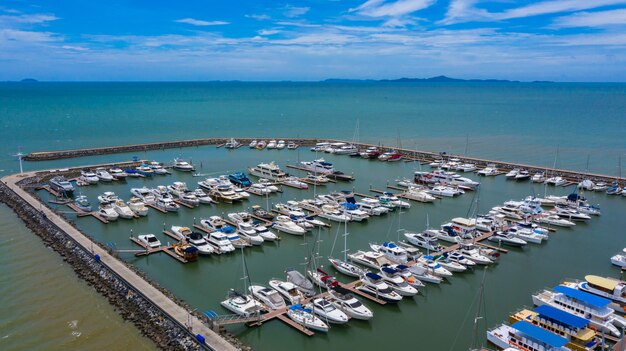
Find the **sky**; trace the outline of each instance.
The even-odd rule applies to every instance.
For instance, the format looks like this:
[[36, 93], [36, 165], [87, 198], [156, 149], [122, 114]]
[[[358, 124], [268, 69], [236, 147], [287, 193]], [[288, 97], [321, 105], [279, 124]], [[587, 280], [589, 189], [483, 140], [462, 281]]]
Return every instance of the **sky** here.
[[498, 0], [362, 0], [260, 1], [184, 0], [176, 2], [157, 0], [67, 0], [51, 1], [1, 0], [0, 5], [0, 81], [28, 78], [55, 81], [172, 81], [233, 80], [265, 81], [286, 80], [321, 80], [329, 78], [377, 79], [446, 75], [461, 78], [492, 78], [528, 81], [541, 80], [587, 82], [626, 81], [626, 0], [555, 0], [533, 1]]

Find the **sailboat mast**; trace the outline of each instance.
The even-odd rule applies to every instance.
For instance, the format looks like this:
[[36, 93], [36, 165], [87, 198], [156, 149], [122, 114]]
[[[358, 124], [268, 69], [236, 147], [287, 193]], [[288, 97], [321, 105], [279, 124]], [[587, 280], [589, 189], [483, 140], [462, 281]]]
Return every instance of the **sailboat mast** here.
[[481, 283], [477, 303], [478, 301], [477, 312], [474, 321], [472, 340], [470, 351], [478, 350], [476, 344], [478, 337], [478, 321], [482, 319], [481, 312], [484, 296], [484, 286], [487, 269], [487, 266], [485, 266]]

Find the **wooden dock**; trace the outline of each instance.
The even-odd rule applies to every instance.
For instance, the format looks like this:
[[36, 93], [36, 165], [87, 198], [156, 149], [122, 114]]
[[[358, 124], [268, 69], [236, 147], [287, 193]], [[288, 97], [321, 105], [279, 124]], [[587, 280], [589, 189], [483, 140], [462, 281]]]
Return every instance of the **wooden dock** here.
[[192, 205], [177, 199], [176, 200], [172, 200], [179, 205], [189, 208], [193, 209], [193, 208], [197, 207]]
[[283, 313], [277, 315], [276, 318], [300, 331], [305, 334], [305, 335], [310, 336], [314, 335], [314, 332], [304, 326], [297, 323], [292, 320], [287, 316]]
[[146, 206], [162, 213], [167, 213], [167, 211], [161, 208], [156, 206], [153, 204], [145, 204]]
[[78, 217], [92, 216], [101, 222], [105, 224], [109, 223], [110, 222], [101, 216], [96, 212], [95, 211], [89, 212], [84, 211], [78, 207], [73, 203], [67, 203], [66, 205], [76, 213]]

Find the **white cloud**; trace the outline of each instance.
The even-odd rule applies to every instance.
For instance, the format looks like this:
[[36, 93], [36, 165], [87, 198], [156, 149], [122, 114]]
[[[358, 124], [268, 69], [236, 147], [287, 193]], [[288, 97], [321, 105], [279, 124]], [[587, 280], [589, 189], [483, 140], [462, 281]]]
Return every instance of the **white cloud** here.
[[63, 49], [75, 51], [89, 51], [89, 49], [84, 47], [71, 45], [62, 45], [61, 48]]
[[272, 35], [277, 34], [282, 32], [281, 30], [273, 29], [261, 29], [263, 30], [259, 30], [258, 33], [260, 35]]
[[255, 19], [261, 21], [266, 20], [270, 20], [271, 18], [269, 15], [265, 14], [259, 14], [261, 15], [256, 14], [253, 14], [249, 15], [245, 15], [246, 18], [250, 18]]
[[356, 8], [350, 10], [364, 16], [373, 17], [400, 17], [432, 6], [437, 0], [400, 0], [388, 2], [384, 0], [369, 0]]
[[185, 19], [181, 19], [175, 20], [175, 22], [188, 24], [196, 26], [209, 26], [226, 25], [230, 24], [230, 22], [222, 21], [207, 21], [190, 18], [183, 18]]
[[5, 26], [22, 24], [42, 24], [61, 19], [53, 15], [45, 14], [25, 14], [21, 15], [0, 15], [0, 24], [4, 24]]
[[626, 9], [620, 9], [614, 10], [592, 12], [581, 12], [566, 16], [556, 18], [553, 23], [553, 27], [561, 28], [566, 27], [603, 27], [617, 25], [626, 25]]
[[283, 8], [283, 13], [286, 17], [291, 18], [298, 17], [303, 15], [307, 13], [310, 9], [310, 7], [299, 7], [288, 5]]

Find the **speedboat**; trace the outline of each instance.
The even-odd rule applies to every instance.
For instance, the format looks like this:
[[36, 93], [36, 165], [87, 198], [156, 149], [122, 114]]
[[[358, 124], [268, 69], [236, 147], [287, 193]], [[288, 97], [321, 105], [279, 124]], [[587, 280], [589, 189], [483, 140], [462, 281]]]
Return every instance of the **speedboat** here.
[[612, 256], [610, 260], [613, 265], [624, 268], [625, 266], [626, 268], [626, 248], [624, 248], [621, 252], [616, 254]]
[[104, 168], [96, 168], [95, 173], [99, 180], [100, 181], [105, 182], [109, 182], [114, 180], [114, 177]]
[[285, 301], [282, 297], [276, 290], [259, 285], [251, 285], [248, 289], [251, 294], [257, 299], [271, 310], [277, 310], [286, 307]]
[[527, 243], [526, 241], [517, 237], [513, 234], [506, 232], [498, 231], [494, 234], [488, 238], [488, 240], [502, 244], [517, 247], [521, 247], [526, 245]]
[[353, 277], [358, 277], [362, 276], [365, 272], [364, 270], [357, 266], [342, 260], [332, 258], [328, 258], [330, 262], [335, 269], [344, 274]]
[[205, 240], [211, 245], [218, 250], [219, 253], [225, 253], [234, 251], [235, 249], [231, 242], [228, 238], [225, 233], [218, 231], [214, 231], [205, 236]]
[[253, 316], [258, 315], [264, 310], [263, 305], [252, 297], [252, 295], [247, 295], [243, 294], [231, 289], [228, 294], [227, 299], [221, 302], [221, 304], [223, 307], [236, 314], [245, 317], [249, 317]]
[[115, 178], [113, 179], [119, 180], [123, 180], [127, 178], [128, 176], [128, 174], [120, 168], [116, 167], [112, 167], [114, 168], [110, 168], [108, 172], [111, 173], [109, 174]]
[[299, 290], [298, 290], [296, 285], [290, 282], [287, 282], [276, 279], [271, 279], [268, 284], [275, 290], [280, 293], [283, 297], [290, 305], [297, 304], [304, 302], [306, 298], [304, 294]]
[[267, 179], [274, 181], [281, 181], [288, 177], [286, 173], [280, 169], [280, 167], [273, 162], [268, 163], [260, 163], [255, 167], [249, 168], [249, 173], [255, 176]]
[[329, 287], [327, 299], [332, 305], [339, 309], [352, 318], [363, 320], [368, 320], [373, 318], [373, 312], [363, 304], [348, 290], [342, 287], [336, 282]]
[[99, 180], [98, 176], [93, 172], [88, 170], [83, 170], [82, 172], [81, 170], [81, 175], [79, 179], [89, 184], [97, 184]]
[[284, 185], [300, 189], [308, 189], [308, 184], [303, 182], [298, 178], [296, 177], [291, 176], [285, 178], [281, 181]]
[[49, 180], [49, 184], [50, 188], [58, 193], [62, 194], [68, 197], [72, 196], [75, 189], [73, 185], [63, 176], [56, 176]]
[[355, 253], [348, 254], [348, 258], [353, 262], [378, 270], [383, 265], [387, 264], [400, 263], [398, 262], [393, 262], [386, 258], [384, 254], [376, 252], [370, 251], [362, 251], [360, 250]]
[[138, 240], [143, 243], [146, 247], [153, 248], [157, 248], [161, 246], [161, 242], [158, 240], [154, 234], [143, 234], [145, 235], [140, 235], [138, 236]]
[[367, 294], [371, 295], [388, 303], [395, 303], [399, 302], [402, 298], [402, 296], [395, 292], [389, 285], [385, 283], [380, 275], [374, 273], [368, 272], [360, 278], [360, 280], [356, 283], [355, 288]]
[[231, 183], [240, 187], [245, 188], [249, 187], [253, 184], [252, 183], [248, 177], [242, 172], [235, 172], [235, 173], [228, 175], [228, 180], [229, 179]]
[[196, 247], [198, 250], [198, 254], [209, 255], [215, 252], [213, 248], [206, 240], [201, 233], [195, 232], [191, 232], [185, 236], [186, 241], [192, 246]]
[[304, 308], [299, 304], [294, 305], [289, 307], [287, 314], [293, 321], [307, 328], [323, 332], [327, 332], [329, 328], [327, 324], [313, 314], [311, 310]]
[[134, 213], [130, 208], [123, 200], [119, 199], [115, 200], [117, 201], [112, 202], [112, 205], [114, 209], [118, 214], [120, 218], [129, 219], [134, 218], [135, 214]]
[[74, 205], [80, 209], [85, 212], [91, 212], [92, 208], [87, 196], [83, 195], [79, 195], [74, 201]]
[[99, 205], [99, 209], [97, 213], [106, 220], [109, 221], [114, 221], [118, 219], [119, 215], [115, 210], [110, 202], [104, 202]]
[[139, 188], [133, 188], [130, 190], [131, 194], [135, 196], [145, 203], [146, 204], [154, 204], [156, 200], [156, 198], [150, 189], [144, 186], [145, 187]]
[[394, 262], [399, 263], [406, 263], [408, 260], [407, 252], [404, 248], [400, 247], [393, 242], [383, 242], [383, 244], [381, 245], [370, 243], [369, 245], [372, 250], [378, 253], [382, 253], [386, 258]]
[[386, 284], [390, 286], [395, 292], [402, 296], [413, 296], [417, 294], [418, 290], [414, 286], [410, 285], [400, 273], [401, 272], [389, 266], [390, 265], [385, 265], [380, 268], [380, 275]]
[[408, 232], [404, 233], [405, 238], [407, 239], [409, 243], [415, 246], [423, 248], [432, 252], [437, 252], [443, 250], [443, 248], [437, 241], [437, 236], [434, 235], [426, 231], [419, 233], [414, 233]]
[[195, 167], [189, 163], [183, 160], [179, 159], [175, 159], [172, 168], [173, 168], [179, 171], [190, 172], [195, 171]]
[[331, 323], [338, 324], [344, 324], [348, 322], [349, 318], [344, 312], [337, 308], [326, 298], [314, 298], [310, 303], [305, 306], [308, 309], [312, 310], [314, 314], [318, 315], [322, 319]]
[[535, 218], [538, 222], [551, 225], [563, 227], [571, 227], [576, 225], [574, 222], [564, 219], [556, 215], [543, 214], [543, 215], [538, 216]]
[[303, 235], [307, 232], [305, 229], [299, 226], [294, 222], [287, 216], [283, 215], [278, 215], [274, 220], [272, 227], [279, 231], [295, 235]]
[[253, 149], [256, 148], [257, 144], [257, 140], [255, 139], [256, 140], [252, 140], [249, 144], [249, 148]]

